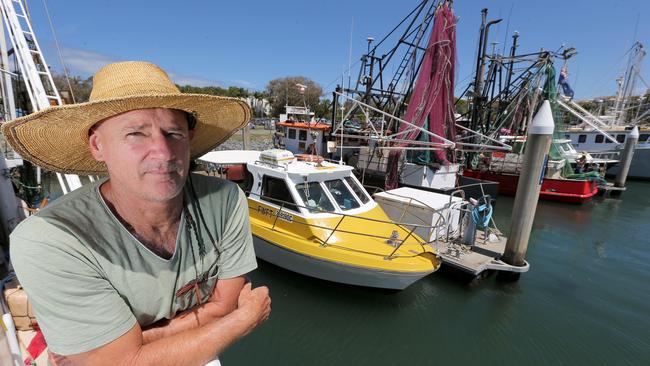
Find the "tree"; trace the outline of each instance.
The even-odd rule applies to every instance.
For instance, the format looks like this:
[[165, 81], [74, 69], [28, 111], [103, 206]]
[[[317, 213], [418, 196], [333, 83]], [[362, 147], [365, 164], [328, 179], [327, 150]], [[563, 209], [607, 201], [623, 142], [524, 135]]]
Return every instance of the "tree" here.
[[185, 86], [176, 85], [182, 93], [204, 94], [222, 96], [232, 97], [239, 98], [245, 98], [253, 94], [248, 91], [249, 90], [239, 87], [231, 86], [227, 88], [228, 89], [217, 86], [197, 87], [189, 85], [183, 85]]
[[85, 78], [85, 79], [79, 76], [72, 76], [69, 78], [70, 84], [69, 86], [64, 74], [53, 74], [53, 80], [57, 89], [59, 92], [70, 91], [70, 85], [72, 88], [71, 92], [73, 93], [75, 102], [78, 103], [87, 102], [89, 98], [92, 87], [92, 77]]
[[[313, 110], [315, 110], [319, 103], [320, 97], [323, 93], [322, 88], [312, 80], [303, 76], [294, 76], [290, 77], [279, 78], [269, 81], [266, 88], [272, 108], [272, 115], [277, 116], [284, 112], [284, 105], [301, 106], [306, 106]], [[299, 85], [306, 87], [303, 90]]]
[[456, 113], [463, 115], [469, 112], [469, 104], [467, 100], [465, 99], [460, 99], [456, 98], [456, 102], [455, 100], [456, 105], [455, 107]]
[[331, 118], [332, 112], [332, 101], [328, 99], [324, 99], [319, 101], [319, 103], [315, 106], [314, 111], [316, 117], [321, 118]]

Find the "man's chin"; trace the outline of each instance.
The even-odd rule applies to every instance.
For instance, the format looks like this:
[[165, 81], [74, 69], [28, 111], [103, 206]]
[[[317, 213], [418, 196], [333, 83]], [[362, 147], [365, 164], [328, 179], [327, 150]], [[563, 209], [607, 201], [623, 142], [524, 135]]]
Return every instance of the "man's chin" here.
[[176, 175], [157, 175], [155, 176], [149, 175], [149, 179], [145, 180], [147, 187], [143, 187], [146, 191], [150, 192], [150, 196], [152, 200], [163, 202], [174, 198], [181, 194], [184, 185], [182, 180]]

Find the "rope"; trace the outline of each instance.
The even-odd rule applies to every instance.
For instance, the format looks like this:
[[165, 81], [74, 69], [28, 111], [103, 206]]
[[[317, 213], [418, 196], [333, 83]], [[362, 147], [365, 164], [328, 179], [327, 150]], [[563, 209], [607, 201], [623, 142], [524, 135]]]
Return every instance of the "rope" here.
[[473, 208], [471, 212], [471, 216], [472, 220], [476, 226], [477, 229], [484, 229], [488, 227], [492, 217], [493, 209], [492, 205], [490, 203], [488, 198], [484, 204], [478, 205]]

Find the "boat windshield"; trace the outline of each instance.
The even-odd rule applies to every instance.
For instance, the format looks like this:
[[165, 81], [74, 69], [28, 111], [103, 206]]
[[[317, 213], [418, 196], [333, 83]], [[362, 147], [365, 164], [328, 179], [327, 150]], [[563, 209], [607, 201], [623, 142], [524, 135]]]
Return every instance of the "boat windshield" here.
[[325, 181], [325, 185], [330, 192], [334, 198], [339, 207], [343, 210], [348, 210], [360, 207], [359, 201], [357, 201], [352, 193], [347, 187], [341, 179]]
[[296, 184], [296, 189], [305, 204], [306, 208], [311, 212], [320, 212], [327, 211], [329, 212], [334, 211], [334, 207], [321, 185], [317, 182], [311, 182], [307, 183]]
[[345, 177], [345, 180], [352, 189], [357, 196], [362, 202], [364, 204], [368, 202], [369, 198], [364, 189], [351, 177]]

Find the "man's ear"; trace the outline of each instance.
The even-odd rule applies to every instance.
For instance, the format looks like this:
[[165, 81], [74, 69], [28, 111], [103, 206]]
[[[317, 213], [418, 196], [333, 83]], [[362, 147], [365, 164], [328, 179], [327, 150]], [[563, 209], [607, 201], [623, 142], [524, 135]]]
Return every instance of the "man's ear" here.
[[103, 154], [101, 138], [100, 134], [95, 131], [92, 131], [89, 137], [89, 149], [95, 160], [100, 161], [104, 161], [103, 156]]
[[191, 130], [189, 130], [188, 133], [189, 140], [190, 142], [193, 138], [195, 133], [195, 130], [193, 129]]

